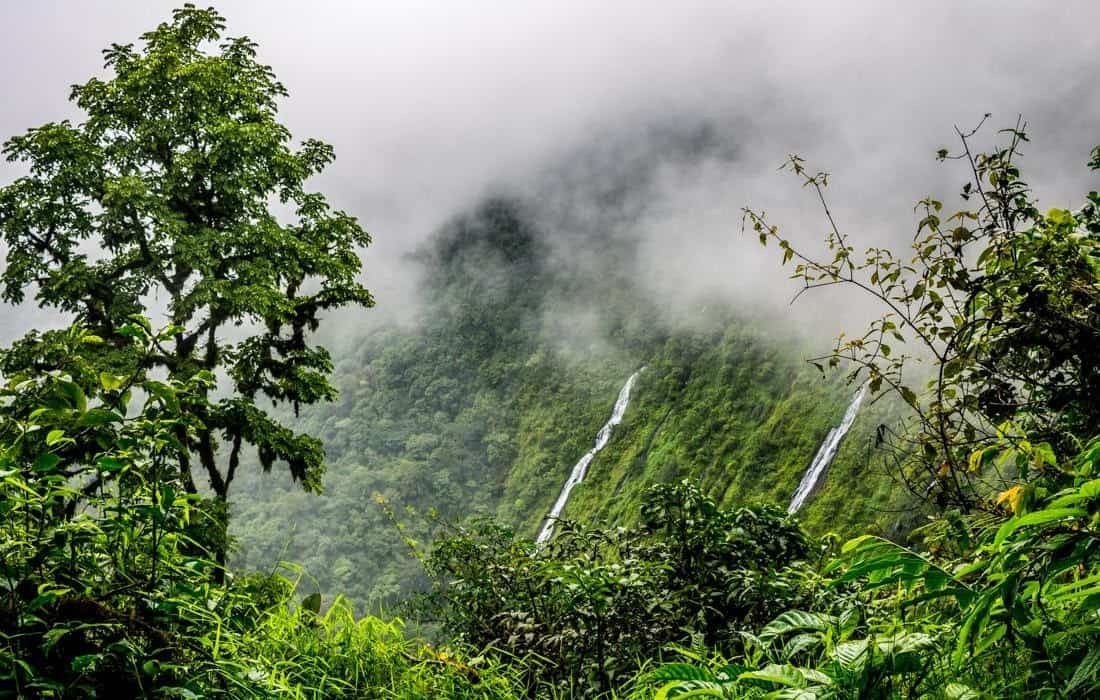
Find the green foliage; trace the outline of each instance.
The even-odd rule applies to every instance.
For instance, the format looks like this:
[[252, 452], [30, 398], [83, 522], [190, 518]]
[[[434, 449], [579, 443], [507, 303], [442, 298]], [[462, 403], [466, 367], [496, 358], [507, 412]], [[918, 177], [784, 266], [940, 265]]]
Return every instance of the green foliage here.
[[[322, 195], [307, 190], [306, 181], [333, 161], [332, 147], [311, 139], [293, 149], [289, 130], [277, 121], [277, 101], [288, 93], [269, 68], [256, 61], [256, 46], [246, 38], [223, 38], [224, 19], [213, 10], [187, 5], [142, 38], [143, 47], [116, 44], [104, 52], [107, 75], [73, 87], [71, 99], [87, 116], [82, 123], [49, 123], [5, 142], [7, 160], [24, 163], [30, 172], [0, 190], [0, 234], [7, 245], [7, 264], [0, 278], [4, 300], [19, 303], [32, 288], [37, 303], [69, 313], [103, 342], [67, 356], [59, 332], [31, 333], [0, 357], [4, 374], [48, 368], [71, 372], [73, 362], [86, 363], [112, 388], [116, 376], [167, 376], [170, 382], [215, 373], [224, 379], [216, 398], [211, 386], [196, 387], [186, 408], [195, 429], [179, 436], [188, 448], [174, 453], [183, 488], [196, 494], [192, 468], [204, 471], [216, 496], [224, 500], [240, 463], [242, 446], [254, 445], [264, 471], [280, 460], [307, 491], [319, 491], [324, 453], [318, 440], [291, 430], [256, 405], [261, 397], [297, 406], [334, 398], [329, 352], [306, 341], [324, 311], [350, 304], [371, 306], [370, 293], [356, 280], [361, 267], [357, 250], [370, 241], [353, 216], [331, 209]], [[135, 314], [145, 314], [153, 299], [163, 300], [172, 332], [139, 357], [127, 352]], [[226, 337], [229, 326], [245, 327], [234, 343]], [[147, 381], [149, 391], [165, 385]]]
[[[57, 372], [9, 377], [0, 389], [0, 643], [0, 697], [92, 697], [497, 698], [518, 697], [518, 684], [492, 657], [469, 658], [458, 652], [432, 649], [405, 639], [401, 624], [370, 617], [355, 619], [347, 602], [338, 599], [323, 610], [320, 595], [309, 596], [295, 607], [295, 584], [279, 576], [252, 576], [219, 586], [210, 579], [216, 565], [204, 544], [223, 533], [223, 523], [208, 517], [210, 502], [187, 492], [173, 465], [198, 424], [188, 410], [195, 394], [210, 388], [212, 377], [198, 372], [187, 382], [153, 380], [138, 374], [128, 377], [95, 377], [93, 364], [80, 361], [82, 346], [102, 344], [101, 338], [75, 326], [57, 336], [73, 358], [74, 375]], [[148, 323], [135, 321], [129, 352], [138, 358], [154, 353], [165, 335], [145, 331]]]
[[346, 600], [339, 598], [324, 610], [308, 608], [306, 600], [295, 610], [286, 595], [236, 641], [239, 646], [225, 664], [240, 667], [254, 682], [248, 687], [229, 692], [229, 697], [357, 698], [371, 697], [419, 700], [434, 698], [477, 699], [505, 699], [523, 697], [514, 670], [501, 668], [500, 662], [488, 656], [471, 657], [449, 649], [438, 649], [406, 639], [401, 621], [387, 622], [372, 616], [356, 618]]
[[[184, 447], [180, 437], [194, 430], [194, 420], [179, 409], [194, 393], [210, 388], [210, 375], [196, 374], [187, 382], [156, 382], [136, 376], [80, 384], [78, 377], [88, 378], [89, 365], [75, 361], [76, 376], [57, 372], [9, 377], [0, 391], [0, 505], [3, 523], [0, 607], [0, 686], [17, 697], [83, 695], [107, 687], [122, 695], [140, 696], [150, 673], [143, 663], [165, 669], [165, 678], [178, 679], [178, 671], [194, 656], [189, 647], [173, 638], [189, 631], [187, 623], [165, 624], [164, 619], [175, 619], [181, 588], [198, 584], [211, 568], [197, 550], [194, 532], [210, 525], [199, 520], [198, 498], [185, 492], [170, 464]], [[102, 344], [102, 338], [75, 327], [56, 336], [77, 359], [82, 346]], [[130, 350], [139, 356], [151, 352], [161, 336], [138, 332], [133, 335]], [[136, 411], [129, 409], [135, 395], [145, 396]]]
[[[1100, 668], [1095, 650], [1100, 634], [1095, 622], [1100, 602], [1100, 559], [1092, 530], [1100, 516], [1100, 482], [1095, 477], [1100, 440], [1093, 441], [1066, 465], [1077, 485], [1036, 498], [1029, 510], [1004, 519], [968, 522], [974, 546], [955, 559], [939, 561], [880, 538], [863, 537], [850, 541], [832, 565], [835, 574], [829, 586], [849, 592], [832, 602], [837, 615], [788, 611], [755, 635], [744, 660], [756, 670], [725, 679], [720, 688], [731, 698], [750, 694], [744, 684], [765, 681], [772, 687], [796, 688], [806, 697], [909, 697], [927, 695], [954, 697], [1085, 697], [1100, 692]], [[649, 682], [668, 681], [666, 693], [697, 687], [691, 671], [674, 667], [671, 674], [650, 676]], [[1034, 488], [1046, 491], [1040, 481]]]
[[[968, 135], [959, 134], [975, 179], [962, 192], [983, 202], [977, 211], [957, 213], [958, 228], [946, 234], [940, 227], [940, 203], [925, 199], [912, 265], [901, 264], [887, 251], [871, 249], [865, 263], [851, 262], [852, 249], [834, 224], [829, 243], [835, 259], [824, 264], [807, 258], [779, 238], [785, 261], [800, 258], [795, 274], [808, 288], [835, 283], [856, 284], [892, 310], [861, 339], [841, 340], [828, 362], [853, 361], [852, 378], [866, 377], [875, 392], [885, 385], [904, 397], [917, 414], [914, 459], [944, 492], [941, 502], [965, 507], [941, 513], [915, 533], [920, 549], [868, 534], [849, 541], [825, 570], [832, 594], [812, 611], [787, 610], [749, 640], [737, 663], [748, 669], [738, 674], [715, 671], [722, 658], [660, 668], [640, 681], [641, 694], [654, 687], [662, 697], [710, 694], [719, 697], [883, 697], [1091, 697], [1100, 691], [1100, 630], [1095, 623], [1100, 605], [1100, 569], [1095, 531], [1100, 515], [1100, 483], [1096, 470], [1100, 437], [1084, 442], [1080, 436], [1097, 434], [1100, 418], [1093, 388], [1100, 279], [1096, 255], [1097, 193], [1077, 212], [1054, 209], [1042, 217], [1031, 201], [1012, 161], [1025, 134], [1020, 128], [1008, 130], [1010, 144], [990, 155], [971, 156]], [[933, 361], [933, 377], [923, 398], [900, 383], [902, 367], [915, 356], [888, 350], [882, 341], [903, 331], [916, 335]], [[824, 201], [825, 174], [807, 175], [800, 158], [789, 162]], [[779, 233], [751, 210], [746, 219], [765, 242]]]
[[580, 698], [605, 693], [635, 672], [642, 660], [657, 657], [666, 645], [697, 643], [732, 649], [741, 646], [739, 630], [760, 626], [778, 610], [813, 598], [803, 580], [786, 569], [809, 555], [811, 547], [799, 527], [778, 510], [769, 508], [722, 510], [693, 484], [656, 485], [646, 494], [642, 527], [609, 531], [580, 528], [567, 523], [545, 549], [535, 551], [533, 543], [496, 524], [484, 523], [437, 542], [424, 564], [435, 584], [432, 592], [422, 599], [418, 608], [445, 631], [472, 647], [504, 651], [509, 658], [522, 660], [532, 693], [547, 685]]
[[[820, 359], [819, 366], [849, 363], [851, 381], [867, 381], [873, 393], [888, 389], [912, 407], [916, 427], [905, 434], [898, 449], [908, 463], [903, 475], [917, 494], [931, 481], [940, 502], [970, 508], [993, 488], [1003, 487], [1003, 477], [986, 484], [989, 473], [968, 463], [972, 446], [1011, 432], [1035, 443], [1048, 442], [1069, 453], [1079, 445], [1079, 437], [1100, 433], [1100, 356], [1100, 283], [1100, 196], [1093, 191], [1079, 210], [1051, 209], [1045, 216], [1039, 212], [1017, 162], [1026, 124], [1001, 131], [1008, 141], [987, 154], [974, 154], [970, 148], [977, 129], [959, 136], [962, 151], [955, 156], [941, 150], [940, 159], [962, 160], [968, 167], [969, 178], [960, 194], [966, 207], [948, 216], [941, 201], [925, 197], [917, 206], [922, 215], [908, 261], [883, 248], [869, 248], [861, 258], [832, 217], [825, 202], [826, 173], [810, 174], [801, 158], [792, 155], [787, 164], [819, 197], [831, 227], [826, 243], [832, 259], [818, 260], [791, 246], [763, 214], [746, 209], [744, 222], [765, 242], [775, 239], [783, 251], [783, 263], [795, 260], [793, 277], [803, 282], [804, 291], [839, 283], [856, 287], [880, 305], [886, 313], [858, 337], [841, 336], [832, 353]], [[930, 361], [925, 390], [913, 389], [914, 362]], [[1025, 464], [1020, 478], [1028, 479]]]

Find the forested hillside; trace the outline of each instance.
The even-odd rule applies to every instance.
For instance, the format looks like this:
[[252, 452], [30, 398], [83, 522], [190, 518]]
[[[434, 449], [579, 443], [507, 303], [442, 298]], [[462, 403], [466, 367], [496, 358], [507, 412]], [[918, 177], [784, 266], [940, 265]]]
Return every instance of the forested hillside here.
[[[641, 495], [650, 484], [695, 477], [716, 500], [728, 506], [761, 500], [785, 506], [830, 427], [838, 422], [855, 388], [806, 364], [810, 342], [752, 312], [715, 300], [700, 300], [689, 323], [671, 319], [654, 295], [629, 277], [634, 243], [629, 236], [592, 236], [585, 242], [599, 266], [570, 265], [554, 254], [554, 232], [539, 226], [528, 205], [515, 198], [494, 198], [455, 219], [436, 234], [417, 258], [424, 269], [426, 311], [413, 327], [374, 326], [352, 329], [355, 350], [336, 360], [334, 383], [341, 393], [337, 403], [306, 409], [301, 424], [325, 442], [328, 464], [323, 495], [302, 494], [288, 482], [243, 469], [231, 520], [240, 548], [234, 563], [243, 568], [268, 568], [281, 559], [300, 563], [325, 591], [342, 591], [366, 605], [393, 604], [424, 583], [420, 567], [378, 500], [398, 510], [405, 535], [425, 543], [444, 523], [457, 524], [474, 515], [493, 515], [533, 536], [576, 461], [589, 449], [626, 377], [644, 366], [623, 421], [572, 496], [563, 517], [591, 524], [628, 525], [636, 518]], [[893, 486], [873, 445], [876, 425], [891, 418], [875, 405], [864, 410], [819, 492], [802, 512], [808, 527], [821, 532], [889, 531], [905, 492]]]

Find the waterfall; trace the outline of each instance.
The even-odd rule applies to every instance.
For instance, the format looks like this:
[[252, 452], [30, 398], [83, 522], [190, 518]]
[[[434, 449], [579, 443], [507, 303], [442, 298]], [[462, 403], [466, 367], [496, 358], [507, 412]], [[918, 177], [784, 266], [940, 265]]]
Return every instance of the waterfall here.
[[788, 506], [788, 513], [793, 514], [799, 510], [817, 486], [820, 479], [836, 455], [841, 442], [852, 426], [867, 389], [865, 383], [855, 395], [840, 424], [830, 429], [815, 456], [811, 464], [804, 474], [799, 485]]
[[610, 438], [613, 428], [621, 422], [627, 408], [633, 386], [639, 375], [645, 368], [643, 367], [630, 376], [620, 391], [609, 419], [597, 433], [593, 448], [583, 455], [573, 468], [549, 514], [536, 538], [536, 545], [541, 546], [552, 537], [555, 523], [560, 516], [574, 487], [584, 479], [589, 465], [597, 453], [605, 447]]

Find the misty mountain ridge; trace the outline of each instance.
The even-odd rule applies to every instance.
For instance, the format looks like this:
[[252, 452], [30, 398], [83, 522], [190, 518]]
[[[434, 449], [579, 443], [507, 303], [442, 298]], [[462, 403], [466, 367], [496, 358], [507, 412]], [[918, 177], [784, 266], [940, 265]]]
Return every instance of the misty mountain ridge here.
[[[247, 568], [285, 558], [301, 562], [323, 590], [343, 590], [361, 602], [392, 603], [423, 584], [421, 571], [376, 500], [418, 511], [405, 519], [405, 535], [423, 543], [438, 528], [424, 513], [457, 523], [477, 514], [497, 517], [533, 537], [576, 460], [586, 452], [628, 375], [645, 365], [622, 422], [569, 500], [564, 518], [627, 525], [636, 515], [638, 498], [648, 484], [688, 477], [700, 479], [719, 501], [728, 505], [762, 499], [785, 507], [822, 439], [843, 414], [850, 392], [837, 377], [823, 379], [802, 361], [806, 339], [717, 298], [700, 303], [693, 318], [677, 318], [636, 275], [637, 244], [624, 226], [590, 227], [583, 235], [548, 230], [537, 205], [516, 195], [490, 197], [444, 225], [415, 256], [422, 278], [422, 311], [413, 326], [374, 328], [363, 334], [356, 351], [336, 358], [338, 401], [303, 411], [301, 427], [325, 441], [328, 464], [324, 496], [308, 496], [275, 478], [249, 471], [234, 500], [234, 529], [241, 545], [235, 565]], [[805, 510], [807, 521], [854, 529], [878, 522], [885, 529], [892, 522], [874, 509], [891, 499], [888, 479], [861, 479], [868, 496], [853, 508], [848, 472], [871, 455], [872, 419], [861, 417], [833, 466], [838, 489], [826, 482]], [[601, 194], [621, 202], [636, 190], [616, 187]]]

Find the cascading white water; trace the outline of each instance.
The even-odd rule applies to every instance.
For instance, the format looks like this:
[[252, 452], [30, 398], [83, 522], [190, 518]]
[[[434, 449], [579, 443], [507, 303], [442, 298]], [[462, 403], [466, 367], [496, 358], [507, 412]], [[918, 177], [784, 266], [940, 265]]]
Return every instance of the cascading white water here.
[[835, 457], [841, 442], [853, 424], [867, 389], [864, 384], [855, 395], [841, 422], [837, 427], [831, 428], [809, 467], [804, 474], [799, 485], [788, 506], [788, 513], [793, 514], [799, 510], [816, 487], [821, 476]]
[[589, 465], [597, 453], [605, 447], [610, 438], [613, 428], [621, 422], [627, 408], [633, 386], [639, 375], [645, 369], [644, 367], [631, 375], [619, 393], [610, 418], [597, 433], [593, 448], [583, 455], [574, 467], [536, 538], [536, 545], [541, 546], [552, 537], [555, 524], [562, 512], [574, 487], [584, 479]]

